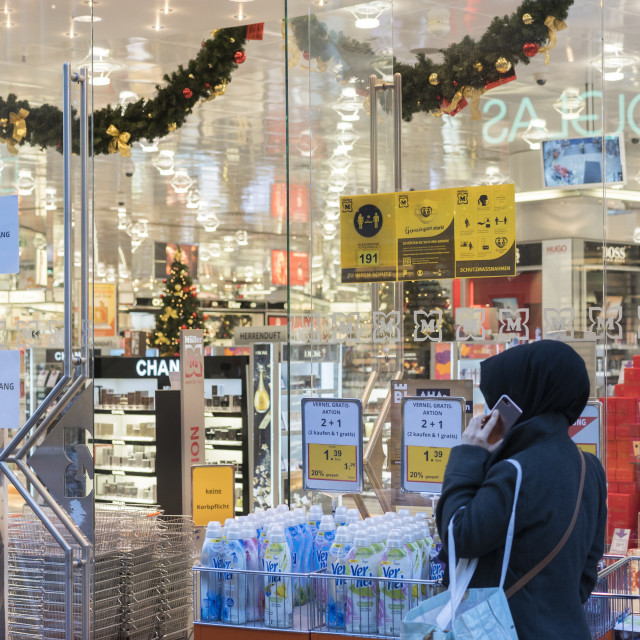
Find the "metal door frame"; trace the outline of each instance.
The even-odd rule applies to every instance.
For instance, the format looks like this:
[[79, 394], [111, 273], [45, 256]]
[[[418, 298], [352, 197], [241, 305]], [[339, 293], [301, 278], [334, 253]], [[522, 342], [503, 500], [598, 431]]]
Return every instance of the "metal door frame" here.
[[[91, 573], [93, 544], [82, 533], [67, 513], [57, 502], [25, 462], [25, 458], [38, 439], [64, 411], [83, 388], [89, 374], [88, 268], [89, 250], [88, 227], [88, 125], [87, 94], [88, 72], [86, 67], [82, 67], [79, 73], [72, 73], [68, 62], [63, 64], [63, 146], [64, 186], [64, 374], [39, 406], [0, 454], [0, 472], [6, 476], [64, 552], [65, 568], [65, 639], [73, 640], [74, 588], [74, 573], [79, 570], [81, 577], [82, 640], [90, 640], [91, 628]], [[71, 172], [72, 145], [70, 91], [72, 82], [79, 83], [80, 89], [81, 235], [81, 355], [72, 355], [72, 312], [73, 258]], [[13, 463], [25, 476], [29, 485], [53, 513], [81, 549], [80, 558], [74, 558], [74, 549], [10, 467]]]

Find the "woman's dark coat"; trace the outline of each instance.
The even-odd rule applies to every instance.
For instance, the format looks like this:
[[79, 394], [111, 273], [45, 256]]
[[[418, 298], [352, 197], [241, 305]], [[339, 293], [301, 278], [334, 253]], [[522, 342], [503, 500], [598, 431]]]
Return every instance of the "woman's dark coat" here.
[[[461, 506], [466, 506], [456, 516], [454, 527], [456, 550], [458, 557], [480, 558], [471, 587], [498, 586], [508, 522], [514, 495], [516, 471], [506, 458], [517, 459], [523, 468], [523, 480], [516, 513], [515, 536], [505, 586], [505, 590], [547, 555], [562, 537], [572, 518], [578, 492], [581, 464], [578, 450], [567, 430], [580, 414], [588, 397], [589, 383], [583, 361], [570, 346], [554, 341], [543, 341], [514, 348], [483, 362], [481, 388], [489, 406], [493, 406], [502, 393], [509, 395], [524, 411], [522, 417], [506, 435], [501, 446], [491, 454], [479, 446], [461, 445], [452, 449], [436, 514], [438, 529], [445, 545], [448, 522]], [[591, 639], [582, 607], [596, 583], [598, 562], [604, 550], [606, 515], [606, 488], [604, 470], [595, 456], [586, 453], [586, 475], [583, 496], [575, 528], [565, 546], [547, 567], [510, 599], [509, 603], [520, 640]]]

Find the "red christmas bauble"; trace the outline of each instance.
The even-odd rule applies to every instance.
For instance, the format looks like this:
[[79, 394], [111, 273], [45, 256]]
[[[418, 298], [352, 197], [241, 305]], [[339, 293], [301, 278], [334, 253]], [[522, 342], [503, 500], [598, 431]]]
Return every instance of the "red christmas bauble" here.
[[204, 47], [206, 46], [206, 42], [204, 40], [201, 42], [201, 46]]
[[209, 83], [205, 83], [205, 88], [210, 88], [210, 84]]
[[162, 280], [163, 284], [166, 284], [167, 280], [166, 278]]
[[183, 292], [185, 292], [185, 293], [189, 291], [191, 289], [187, 286], [183, 287]]
[[183, 90], [183, 94], [186, 99], [191, 99], [193, 95], [193, 93], [191, 89], [187, 87], [186, 86]]
[[537, 43], [530, 42], [523, 44], [523, 53], [528, 57], [532, 57], [538, 54], [539, 49], [539, 45]]
[[195, 312], [193, 312], [192, 315], [192, 317], [195, 317], [193, 318], [197, 317], [197, 313]]
[[237, 64], [241, 64], [246, 60], [246, 56], [245, 52], [241, 51], [236, 51], [234, 54], [234, 60]]
[[186, 324], [182, 324], [184, 325], [181, 325], [181, 329], [187, 329], [187, 325]]
[[203, 320], [206, 321], [210, 318], [209, 317], [208, 314], [203, 314]]
[[197, 298], [197, 294], [194, 292], [192, 292], [192, 296], [195, 298]]
[[164, 294], [160, 294], [159, 298], [160, 296], [160, 298], [164, 298]]
[[303, 57], [307, 62], [310, 58], [310, 55], [308, 51], [304, 51], [303, 53]]
[[179, 352], [174, 352], [174, 356], [177, 357], [180, 355]]
[[458, 82], [454, 80], [455, 81], [452, 81], [453, 86], [456, 87], [458, 86]]

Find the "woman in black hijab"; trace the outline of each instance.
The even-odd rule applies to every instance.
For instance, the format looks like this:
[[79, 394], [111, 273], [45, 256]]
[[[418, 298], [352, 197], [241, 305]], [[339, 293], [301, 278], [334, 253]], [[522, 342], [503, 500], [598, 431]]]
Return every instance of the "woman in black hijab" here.
[[462, 444], [452, 449], [436, 513], [437, 527], [446, 546], [448, 523], [459, 510], [453, 523], [457, 557], [480, 558], [470, 587], [498, 587], [508, 523], [514, 496], [516, 473], [508, 458], [516, 459], [522, 467], [522, 484], [517, 504], [515, 533], [505, 588], [519, 640], [547, 640], [556, 638], [591, 639], [582, 606], [596, 584], [598, 562], [603, 554], [606, 518], [606, 484], [604, 472], [596, 456], [586, 453], [584, 487], [574, 527], [568, 539], [551, 562], [512, 595], [509, 590], [528, 572], [546, 558], [563, 537], [576, 511], [582, 465], [580, 453], [567, 432], [583, 410], [589, 395], [589, 380], [584, 362], [574, 349], [562, 342], [546, 340], [514, 347], [481, 363], [481, 390], [490, 408], [505, 393], [524, 411], [521, 416], [501, 440], [490, 445], [491, 433], [500, 429], [500, 418], [497, 412], [472, 418], [462, 437]]

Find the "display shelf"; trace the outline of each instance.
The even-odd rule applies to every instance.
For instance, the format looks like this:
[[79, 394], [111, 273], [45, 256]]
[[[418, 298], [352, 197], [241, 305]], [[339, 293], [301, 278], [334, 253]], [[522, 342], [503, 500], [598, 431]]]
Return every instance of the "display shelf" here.
[[206, 439], [205, 443], [205, 447], [210, 448], [218, 447], [233, 448], [238, 448], [242, 446], [242, 441], [234, 441], [220, 440]]
[[155, 444], [155, 438], [150, 436], [128, 436], [124, 437], [118, 436], [102, 436], [98, 437], [93, 437], [94, 442], [99, 443], [125, 444], [132, 443], [144, 443]]
[[129, 504], [152, 505], [156, 504], [156, 500], [139, 498], [127, 497], [109, 496], [96, 494], [95, 499], [100, 501], [109, 502], [115, 504], [123, 504], [121, 505]]
[[113, 474], [113, 472], [120, 472], [124, 474], [155, 474], [155, 468], [146, 468], [124, 467], [102, 466], [98, 467], [94, 467], [96, 472], [108, 472]]
[[123, 408], [114, 408], [99, 406], [94, 407], [94, 413], [100, 414], [113, 415], [155, 415], [155, 411], [147, 409]]

